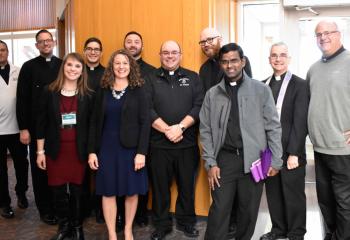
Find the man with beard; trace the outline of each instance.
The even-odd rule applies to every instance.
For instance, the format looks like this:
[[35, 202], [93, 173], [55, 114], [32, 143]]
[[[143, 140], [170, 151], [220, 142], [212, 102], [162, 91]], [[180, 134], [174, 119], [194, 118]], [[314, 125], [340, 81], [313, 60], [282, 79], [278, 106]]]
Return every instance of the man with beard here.
[[57, 223], [57, 220], [54, 214], [52, 199], [52, 193], [48, 185], [48, 180], [46, 171], [39, 169], [36, 163], [37, 156], [36, 153], [37, 148], [36, 129], [39, 103], [44, 87], [54, 81], [57, 77], [62, 61], [62, 60], [54, 56], [53, 52], [56, 42], [53, 38], [52, 34], [47, 29], [42, 29], [36, 35], [36, 47], [41, 55], [24, 63], [19, 73], [17, 89], [17, 98], [16, 109], [18, 125], [20, 130], [20, 141], [24, 144], [29, 145], [30, 155], [30, 159], [32, 178], [35, 201], [37, 207], [40, 215], [40, 219], [47, 224], [52, 225]]
[[[218, 59], [218, 54], [222, 44], [223, 39], [220, 33], [216, 29], [212, 28], [205, 28], [200, 35], [200, 39], [199, 44], [201, 47], [202, 51], [208, 58], [206, 62], [202, 64], [199, 73], [200, 78], [203, 82], [203, 86], [206, 91], [216, 84], [220, 82], [224, 75], [224, 74], [220, 67]], [[244, 70], [249, 77], [252, 77], [252, 73], [250, 64], [249, 59], [245, 56], [246, 65], [244, 66]]]
[[142, 78], [146, 78], [146, 76], [153, 72], [156, 68], [143, 60], [141, 54], [142, 54], [143, 46], [143, 41], [142, 37], [140, 33], [134, 31], [130, 31], [125, 35], [124, 42], [124, 48], [128, 50], [134, 58], [138, 64], [140, 68]]
[[[101, 65], [100, 61], [102, 56], [102, 42], [98, 38], [94, 37], [90, 37], [85, 41], [84, 46], [84, 53], [86, 66], [88, 77], [88, 81], [89, 87], [96, 91], [100, 86], [100, 81], [104, 72], [105, 67]], [[91, 182], [94, 182], [96, 172], [91, 170], [90, 168], [87, 168], [85, 177], [83, 185], [84, 193], [90, 201], [85, 202], [84, 210], [84, 214], [87, 218], [90, 215], [90, 211], [94, 208], [95, 212], [96, 223], [104, 223], [104, 219], [102, 209], [102, 200], [101, 196], [96, 196], [94, 189], [91, 189]]]
[[[138, 64], [140, 68], [141, 76], [143, 79], [147, 81], [148, 76], [157, 69], [155, 67], [149, 64], [142, 59], [143, 41], [141, 34], [135, 31], [130, 31], [125, 35], [124, 40], [124, 48], [129, 51]], [[147, 210], [148, 196], [148, 192], [144, 195], [139, 195], [138, 205], [137, 212], [135, 218], [136, 223], [141, 227], [148, 226]], [[120, 204], [119, 203], [118, 208]]]

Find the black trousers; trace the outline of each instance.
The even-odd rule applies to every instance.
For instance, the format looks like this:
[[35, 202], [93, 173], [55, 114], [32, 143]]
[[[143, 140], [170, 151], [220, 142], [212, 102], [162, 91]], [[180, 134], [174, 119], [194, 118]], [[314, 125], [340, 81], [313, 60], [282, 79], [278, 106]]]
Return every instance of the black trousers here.
[[28, 187], [28, 166], [27, 151], [27, 147], [20, 142], [19, 138], [19, 134], [10, 134], [8, 135], [0, 135], [0, 207], [10, 206], [11, 200], [9, 193], [8, 185], [7, 160], [7, 149], [9, 150], [12, 157], [15, 170], [16, 178], [17, 182], [15, 187], [16, 195], [22, 195], [27, 191]]
[[32, 178], [33, 189], [35, 200], [36, 205], [40, 215], [49, 214], [54, 214], [53, 205], [53, 200], [52, 189], [48, 185], [47, 172], [37, 167], [36, 160], [36, 156], [37, 146], [35, 137], [32, 135], [32, 131], [30, 131], [32, 139], [30, 145], [29, 143], [30, 159]]
[[199, 158], [199, 151], [197, 146], [183, 149], [169, 149], [151, 148], [150, 153], [150, 169], [152, 185], [152, 196], [153, 222], [157, 230], [170, 230], [172, 227], [172, 219], [169, 212], [171, 200], [171, 194], [170, 189], [174, 176], [176, 181], [178, 190], [178, 196], [176, 202], [175, 216], [178, 224], [181, 225], [188, 225], [195, 224], [196, 220], [194, 205], [194, 192], [195, 172], [198, 166]]
[[305, 164], [295, 169], [291, 170], [284, 168], [276, 176], [267, 178], [265, 185], [267, 200], [272, 223], [272, 232], [280, 236], [295, 237], [303, 238], [306, 232], [306, 206], [305, 183]]
[[316, 185], [318, 201], [325, 223], [330, 232], [335, 233], [336, 240], [350, 240], [350, 155], [331, 155], [315, 152]]
[[230, 219], [231, 211], [235, 197], [237, 196], [237, 205], [238, 209], [236, 209], [237, 217], [237, 225], [236, 240], [250, 240], [253, 235], [257, 219], [261, 197], [263, 189], [263, 182], [255, 183], [250, 174], [243, 174], [243, 156], [232, 153], [222, 149], [219, 153], [217, 160], [221, 178], [219, 179], [220, 186], [211, 191], [212, 199], [213, 200], [209, 210], [207, 226], [205, 237], [206, 240], [223, 240], [227, 238]]

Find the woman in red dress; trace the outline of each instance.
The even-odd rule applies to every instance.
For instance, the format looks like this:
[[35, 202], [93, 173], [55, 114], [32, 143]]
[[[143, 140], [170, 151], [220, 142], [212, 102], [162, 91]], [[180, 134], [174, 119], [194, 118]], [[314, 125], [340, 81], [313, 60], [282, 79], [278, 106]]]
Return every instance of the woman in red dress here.
[[87, 78], [85, 66], [83, 59], [78, 53], [70, 53], [64, 59], [58, 77], [55, 81], [45, 88], [38, 111], [37, 140], [37, 164], [40, 169], [47, 170], [48, 180], [48, 184], [52, 187], [54, 198], [54, 204], [59, 223], [57, 234], [50, 239], [55, 240], [60, 240], [72, 236], [72, 239], [82, 240], [84, 237], [82, 226], [81, 198], [82, 192], [82, 184], [86, 167], [87, 155], [87, 145], [90, 109], [92, 109], [92, 103], [91, 98], [92, 92], [87, 85]]

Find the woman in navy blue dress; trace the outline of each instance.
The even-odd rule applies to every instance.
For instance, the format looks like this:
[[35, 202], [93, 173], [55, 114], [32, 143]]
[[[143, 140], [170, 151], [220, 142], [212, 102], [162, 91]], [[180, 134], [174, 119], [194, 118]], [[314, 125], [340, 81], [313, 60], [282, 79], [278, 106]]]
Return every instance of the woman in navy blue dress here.
[[115, 227], [117, 210], [116, 197], [121, 196], [125, 196], [125, 223], [124, 234], [126, 240], [133, 240], [132, 225], [136, 211], [138, 200], [138, 194], [145, 194], [148, 190], [147, 174], [145, 166], [145, 156], [148, 150], [150, 127], [149, 107], [147, 103], [146, 93], [143, 85], [144, 81], [140, 77], [140, 73], [139, 68], [136, 62], [128, 52], [124, 50], [119, 50], [112, 54], [107, 67], [101, 81], [101, 89], [97, 90], [95, 105], [91, 121], [89, 148], [89, 164], [92, 170], [97, 170], [96, 181], [96, 194], [102, 195], [102, 206], [110, 240], [116, 240], [117, 236]]

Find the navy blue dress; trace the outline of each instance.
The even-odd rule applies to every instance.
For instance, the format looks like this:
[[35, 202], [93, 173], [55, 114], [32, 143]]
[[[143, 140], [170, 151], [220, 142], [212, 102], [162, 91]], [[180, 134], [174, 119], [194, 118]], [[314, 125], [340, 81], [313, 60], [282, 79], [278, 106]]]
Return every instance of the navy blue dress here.
[[96, 194], [107, 196], [130, 196], [136, 194], [145, 194], [148, 190], [148, 183], [147, 172], [145, 167], [137, 171], [134, 170], [134, 158], [136, 154], [136, 148], [126, 148], [121, 145], [120, 140], [120, 124], [122, 107], [129, 89], [127, 87], [125, 94], [119, 99], [115, 99], [110, 91], [106, 94], [105, 105], [105, 112], [100, 151], [98, 154], [99, 167], [97, 171], [96, 182]]

